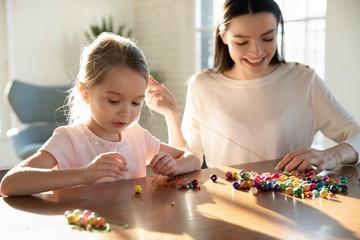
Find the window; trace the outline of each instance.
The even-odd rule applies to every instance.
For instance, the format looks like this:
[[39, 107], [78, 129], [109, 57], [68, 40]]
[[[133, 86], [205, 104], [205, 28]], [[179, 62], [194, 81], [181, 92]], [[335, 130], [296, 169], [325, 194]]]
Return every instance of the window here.
[[[326, 14], [327, 0], [299, 0], [295, 1], [291, 0], [275, 0], [278, 4], [283, 13], [285, 37], [284, 38], [284, 56], [286, 61], [291, 61], [300, 62], [308, 65], [315, 69], [319, 76], [324, 79], [325, 71], [325, 44]], [[196, 45], [198, 59], [196, 59], [197, 64], [196, 68], [198, 72], [200, 70], [213, 67], [213, 55], [215, 30], [217, 22], [224, 0], [197, 0], [196, 5]], [[324, 136], [318, 132], [314, 140], [313, 147], [319, 149], [323, 149]]]
[[215, 30], [219, 16], [224, 0], [196, 0], [196, 7], [195, 5], [196, 13], [195, 25], [196, 29], [196, 49], [197, 53], [196, 56], [202, 56], [196, 59], [196, 68], [197, 72], [198, 72], [204, 69], [211, 68], [213, 65], [213, 57]]

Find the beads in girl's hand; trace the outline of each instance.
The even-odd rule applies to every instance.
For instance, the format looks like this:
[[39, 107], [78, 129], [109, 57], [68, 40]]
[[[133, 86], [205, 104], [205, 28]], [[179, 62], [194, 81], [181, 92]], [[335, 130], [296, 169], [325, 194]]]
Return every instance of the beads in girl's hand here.
[[83, 212], [78, 209], [72, 210], [74, 211], [67, 210], [64, 214], [67, 220], [69, 225], [71, 225], [75, 228], [82, 230], [96, 231], [100, 231], [106, 232], [110, 230], [110, 225], [106, 222], [104, 218], [99, 216], [98, 214], [89, 210], [84, 210]]

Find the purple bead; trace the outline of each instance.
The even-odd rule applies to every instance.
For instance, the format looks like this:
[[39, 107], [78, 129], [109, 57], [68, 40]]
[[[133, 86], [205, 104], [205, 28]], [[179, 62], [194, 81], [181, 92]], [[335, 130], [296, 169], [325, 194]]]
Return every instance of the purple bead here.
[[196, 179], [195, 178], [192, 182], [192, 184], [196, 187], [198, 184], [198, 180]]
[[347, 192], [348, 189], [348, 185], [346, 184], [340, 184], [341, 189], [342, 187], [342, 192]]
[[234, 181], [232, 184], [233, 188], [238, 189], [239, 189], [240, 183], [238, 181]]
[[338, 192], [338, 187], [335, 185], [331, 185], [329, 190], [333, 193], [334, 193], [334, 194]]
[[267, 184], [263, 184], [261, 187], [261, 190], [264, 191], [269, 191], [269, 186]]
[[217, 178], [217, 175], [213, 174], [214, 175], [211, 175], [210, 179], [214, 182], [216, 182]]
[[280, 191], [280, 184], [274, 184], [273, 186], [273, 190], [276, 191]]

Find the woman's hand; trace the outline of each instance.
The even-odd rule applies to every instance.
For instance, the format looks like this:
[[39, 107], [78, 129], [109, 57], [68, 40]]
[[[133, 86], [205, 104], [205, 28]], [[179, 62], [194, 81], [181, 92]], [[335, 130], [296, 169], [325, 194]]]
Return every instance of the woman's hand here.
[[124, 157], [119, 154], [120, 153], [114, 152], [110, 152], [108, 153], [103, 153], [96, 157], [93, 161], [83, 168], [83, 176], [85, 184], [92, 184], [104, 177], [110, 177], [117, 178], [121, 176], [129, 169], [126, 167], [127, 163]]
[[303, 172], [306, 168], [310, 168], [315, 167], [314, 173], [317, 174], [324, 170], [328, 170], [336, 168], [342, 161], [341, 152], [334, 151], [334, 149], [332, 148], [323, 151], [314, 149], [307, 147], [303, 147], [287, 155], [279, 162], [275, 168], [276, 171], [278, 171], [285, 167], [284, 171], [291, 171], [295, 169], [299, 171], [299, 172]]
[[161, 152], [154, 156], [150, 163], [150, 166], [156, 174], [164, 176], [172, 177], [178, 174], [178, 166], [175, 159], [167, 153]]
[[177, 104], [175, 99], [174, 97], [163, 84], [161, 84], [155, 80], [152, 76], [150, 76], [145, 98], [146, 103], [149, 107], [151, 109], [165, 116], [169, 115], [170, 114], [177, 114], [178, 110]]

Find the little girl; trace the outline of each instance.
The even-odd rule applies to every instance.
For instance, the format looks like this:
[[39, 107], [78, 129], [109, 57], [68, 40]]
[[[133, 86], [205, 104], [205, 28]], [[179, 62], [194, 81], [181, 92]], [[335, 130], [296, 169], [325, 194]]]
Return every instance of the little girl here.
[[129, 40], [113, 34], [102, 33], [92, 44], [85, 48], [82, 54], [79, 74], [76, 83], [70, 91], [68, 101], [69, 113], [69, 125], [57, 128], [52, 136], [37, 153], [9, 171], [2, 181], [1, 186], [1, 194], [7, 196], [36, 194], [40, 192], [84, 184], [91, 184], [101, 181], [140, 178], [146, 176], [146, 167], [148, 163], [156, 174], [172, 177], [172, 176], [200, 169], [200, 160], [192, 154], [162, 143], [143, 128], [137, 122], [144, 99], [149, 77], [149, 70], [145, 58], [140, 50]]

